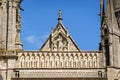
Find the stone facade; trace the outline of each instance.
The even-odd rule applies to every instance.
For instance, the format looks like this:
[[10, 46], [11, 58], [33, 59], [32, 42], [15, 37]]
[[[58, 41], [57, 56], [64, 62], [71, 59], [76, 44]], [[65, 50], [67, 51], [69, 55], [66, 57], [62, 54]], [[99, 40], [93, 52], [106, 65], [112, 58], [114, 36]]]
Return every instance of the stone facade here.
[[20, 19], [21, 19], [20, 12], [20, 8], [21, 10], [20, 4], [23, 0], [0, 0], [0, 80], [120, 80], [120, 48], [120, 16], [120, 0], [106, 0], [107, 2], [106, 6], [106, 10], [104, 10], [104, 0], [100, 0], [100, 4], [101, 12], [100, 10], [101, 24], [101, 40], [100, 49], [96, 51], [84, 51], [80, 50], [72, 38], [69, 34], [67, 28], [66, 30], [64, 26], [62, 23], [62, 13], [63, 12], [59, 11], [58, 16], [58, 23], [56, 27], [49, 36], [48, 38], [41, 48], [37, 51], [26, 51], [22, 50], [22, 44], [20, 38], [20, 30], [21, 26]]

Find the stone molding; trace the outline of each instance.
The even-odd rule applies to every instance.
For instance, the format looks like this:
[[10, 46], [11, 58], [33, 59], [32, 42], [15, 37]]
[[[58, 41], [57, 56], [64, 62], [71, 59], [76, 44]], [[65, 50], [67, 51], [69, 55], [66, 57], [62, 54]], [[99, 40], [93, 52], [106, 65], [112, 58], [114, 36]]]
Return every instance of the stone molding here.
[[[100, 69], [94, 70], [96, 69], [91, 70], [93, 69], [85, 70], [32, 70], [28, 69], [30, 70], [19, 70], [19, 78], [99, 78], [99, 73], [98, 75], [99, 71], [101, 71], [102, 77], [103, 78], [105, 78], [105, 74], [104, 69]], [[16, 78], [15, 74], [17, 73], [13, 73], [13, 77], [11, 78]]]

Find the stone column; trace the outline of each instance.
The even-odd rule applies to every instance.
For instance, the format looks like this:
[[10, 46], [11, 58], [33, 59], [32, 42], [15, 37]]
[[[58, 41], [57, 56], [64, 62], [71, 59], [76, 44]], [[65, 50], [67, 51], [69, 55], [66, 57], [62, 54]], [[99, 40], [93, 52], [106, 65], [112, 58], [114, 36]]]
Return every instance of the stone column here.
[[2, 13], [2, 27], [1, 25], [2, 29], [2, 33], [1, 31], [2, 35], [2, 39], [1, 39], [3, 42], [5, 49], [6, 47], [6, 30], [7, 22], [6, 24], [7, 20], [7, 3], [3, 2], [2, 5], [3, 10]]
[[14, 47], [13, 43], [14, 45], [13, 40], [14, 37], [11, 36], [15, 34], [12, 33], [14, 33], [13, 28], [12, 24], [13, 26], [13, 18], [12, 5], [13, 2], [10, 0], [9, 1], [7, 7], [9, 8], [8, 11], [7, 15], [8, 13], [8, 18], [7, 16], [8, 20], [8, 24], [7, 28], [8, 26], [8, 31], [7, 36], [8, 34], [7, 38], [8, 36], [8, 44], [7, 42], [8, 46], [8, 50], [10, 50], [14, 49]]

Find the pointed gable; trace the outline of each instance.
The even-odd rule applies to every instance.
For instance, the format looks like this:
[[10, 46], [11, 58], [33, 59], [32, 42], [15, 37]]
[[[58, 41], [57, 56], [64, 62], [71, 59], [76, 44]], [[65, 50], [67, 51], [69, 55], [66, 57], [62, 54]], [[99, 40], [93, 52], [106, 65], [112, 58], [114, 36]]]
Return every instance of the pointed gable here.
[[79, 49], [71, 37], [68, 32], [65, 28], [62, 23], [62, 19], [59, 11], [59, 14], [58, 23], [56, 27], [49, 36], [48, 38], [41, 48], [40, 51], [81, 51]]

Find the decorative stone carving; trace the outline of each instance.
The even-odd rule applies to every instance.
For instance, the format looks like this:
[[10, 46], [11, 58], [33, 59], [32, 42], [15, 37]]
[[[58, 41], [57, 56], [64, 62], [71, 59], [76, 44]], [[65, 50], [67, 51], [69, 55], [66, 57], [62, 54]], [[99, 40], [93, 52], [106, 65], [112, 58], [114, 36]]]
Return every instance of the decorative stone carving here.
[[68, 45], [67, 47], [68, 44], [66, 43], [68, 43], [66, 39], [61, 35], [59, 34], [57, 37], [53, 38], [52, 45], [52, 50], [55, 51], [67, 51], [68, 49]]
[[0, 60], [0, 67], [1, 69], [5, 69], [6, 67], [5, 60]]
[[65, 51], [63, 52], [68, 51], [81, 51], [79, 49], [71, 37], [68, 32], [65, 28], [62, 23], [62, 17], [60, 17], [61, 15], [61, 13], [59, 14], [58, 23], [56, 27], [52, 32], [47, 40], [41, 48], [40, 51]]
[[[33, 55], [34, 53], [20, 53], [22, 54], [18, 56], [19, 60], [18, 58], [19, 64], [19, 68], [97, 68], [101, 66], [104, 66], [102, 65], [99, 66], [98, 63], [99, 65], [99, 60], [101, 60], [97, 57], [99, 56], [103, 56], [99, 53], [100, 54], [96, 53], [77, 53], [79, 52], [75, 53], [52, 53], [46, 52], [48, 53], [41, 52], [43, 53], [35, 53], [37, 55]], [[24, 56], [25, 55], [27, 56]]]
[[[19, 74], [20, 74], [19, 78], [69, 78], [67, 77], [72, 78], [98, 78], [99, 74], [98, 76], [98, 71], [100, 70], [103, 76], [101, 77], [104, 78], [105, 78], [104, 68], [103, 70], [101, 69], [96, 70], [98, 69], [93, 70], [95, 69], [91, 70], [73, 70], [69, 69], [67, 70], [28, 70], [30, 71], [24, 70], [20, 70]], [[15, 76], [15, 74], [13, 74], [13, 79]]]
[[8, 64], [9, 62], [8, 67], [9, 68], [14, 68], [15, 66], [14, 62], [15, 64], [15, 60], [13, 59], [8, 59]]

